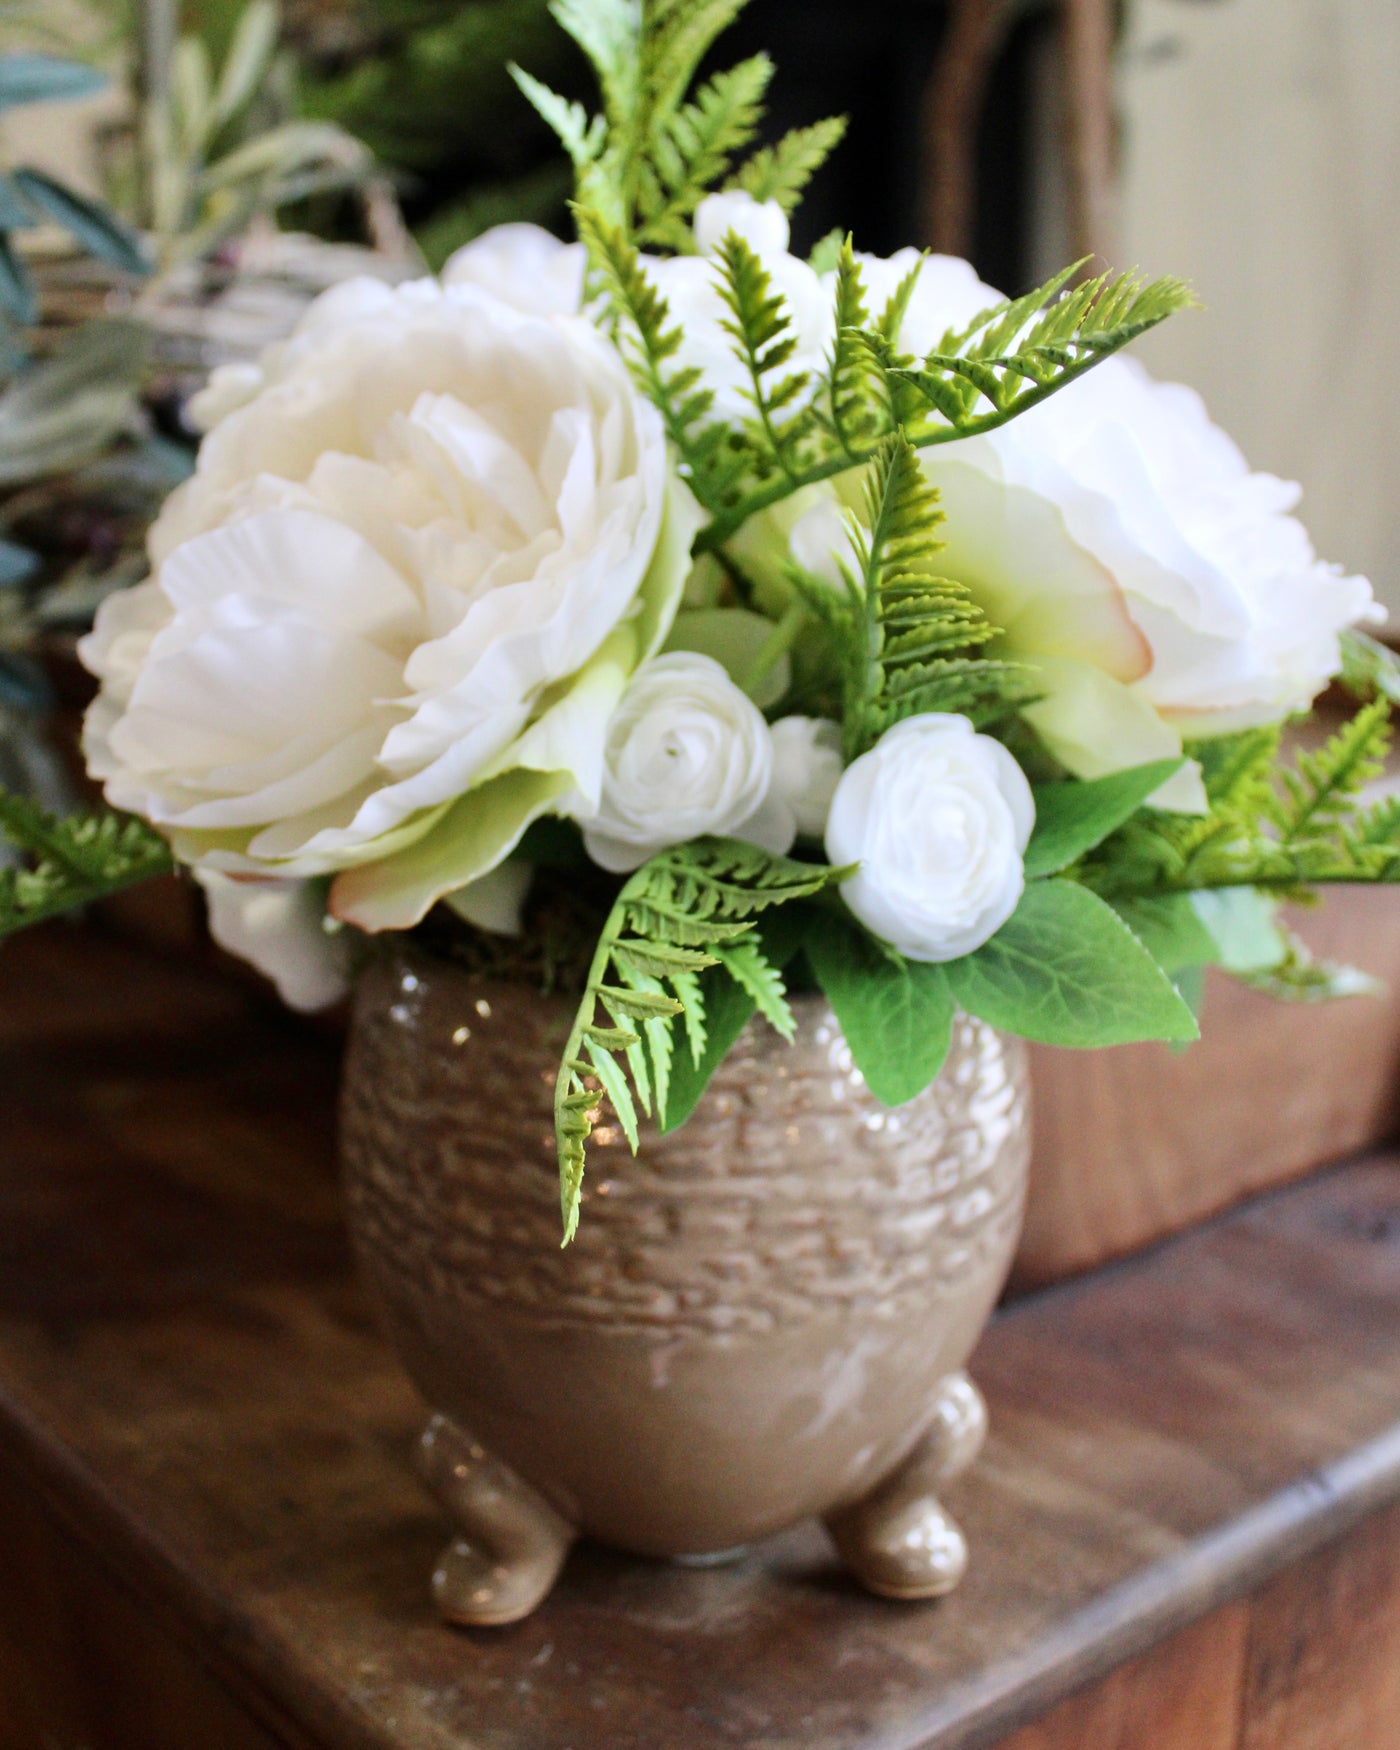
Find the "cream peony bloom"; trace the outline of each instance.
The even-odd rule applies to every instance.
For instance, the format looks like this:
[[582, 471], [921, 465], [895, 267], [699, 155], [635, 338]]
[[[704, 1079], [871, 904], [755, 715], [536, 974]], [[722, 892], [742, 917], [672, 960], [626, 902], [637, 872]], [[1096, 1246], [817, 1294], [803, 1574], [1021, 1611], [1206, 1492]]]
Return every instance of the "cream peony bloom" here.
[[[1189, 388], [1157, 383], [1136, 362], [1116, 357], [996, 432], [923, 451], [923, 465], [946, 511], [941, 569], [968, 584], [991, 619], [1005, 630], [1005, 652], [1037, 666], [1046, 697], [1025, 713], [1067, 769], [1086, 778], [1177, 754], [1185, 741], [1272, 722], [1308, 705], [1340, 666], [1340, 631], [1382, 617], [1367, 581], [1318, 560], [1303, 528], [1291, 515], [1299, 488], [1254, 472]], [[861, 506], [861, 477], [856, 473], [796, 495], [742, 530], [736, 545], [748, 565], [772, 579], [786, 554], [834, 585], [850, 549], [844, 520]], [[924, 263], [900, 333], [904, 349], [922, 354], [998, 299], [965, 262], [935, 255]], [[860, 257], [872, 309], [877, 313], [916, 260], [912, 250], [887, 260]], [[1198, 770], [1192, 762], [1157, 793], [1159, 804], [1191, 809], [1205, 804]]]
[[578, 810], [588, 854], [604, 868], [617, 872], [634, 870], [659, 850], [708, 834], [740, 838], [781, 854], [791, 847], [797, 826], [790, 810], [772, 797], [773, 749], [769, 729], [760, 712], [713, 658], [693, 652], [676, 652], [652, 659], [632, 679], [608, 728], [605, 772], [598, 806]]
[[111, 803], [154, 821], [184, 861], [225, 873], [299, 877], [333, 874], [332, 913], [364, 928], [405, 927], [504, 860], [531, 819], [570, 796], [599, 797], [606, 723], [633, 669], [662, 643], [680, 597], [699, 510], [671, 472], [659, 415], [634, 391], [617, 351], [582, 318], [521, 313], [473, 284], [359, 282], [339, 286], [316, 302], [290, 341], [264, 360], [262, 387], [206, 438], [195, 477], [171, 497], [151, 533], [152, 580], [105, 601], [82, 657], [104, 683], [86, 724], [88, 761]]
[[793, 324], [797, 346], [787, 370], [821, 372], [835, 330], [830, 293], [814, 270], [788, 251], [789, 230], [787, 218], [775, 201], [760, 203], [745, 193], [734, 191], [706, 196], [697, 209], [693, 226], [699, 255], [643, 259], [647, 276], [666, 300], [671, 318], [683, 331], [677, 362], [702, 370], [704, 386], [714, 392], [712, 414], [720, 420], [737, 421], [752, 416], [751, 382], [724, 325], [734, 319], [721, 293], [722, 274], [713, 257], [731, 230], [745, 240], [769, 272], [776, 292], [783, 298]]
[[474, 284], [515, 308], [536, 315], [573, 315], [582, 308], [587, 251], [581, 243], [565, 244], [541, 227], [527, 223], [508, 223], [494, 227], [453, 253], [443, 266], [440, 277], [444, 285]]
[[1034, 801], [1021, 767], [999, 742], [977, 733], [965, 716], [930, 713], [906, 719], [888, 730], [873, 749], [848, 766], [835, 792], [826, 833], [826, 849], [833, 865], [860, 864], [859, 872], [840, 887], [849, 908], [872, 932], [912, 960], [943, 963], [967, 955], [991, 937], [1013, 913], [1024, 887], [1023, 855], [1034, 824]]

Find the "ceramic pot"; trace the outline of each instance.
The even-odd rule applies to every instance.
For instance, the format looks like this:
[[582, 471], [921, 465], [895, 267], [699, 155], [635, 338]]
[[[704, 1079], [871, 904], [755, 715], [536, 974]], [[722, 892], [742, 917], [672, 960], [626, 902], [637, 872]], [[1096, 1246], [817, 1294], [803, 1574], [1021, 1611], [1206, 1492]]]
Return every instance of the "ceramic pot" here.
[[398, 1351], [435, 1414], [423, 1441], [424, 1470], [461, 1527], [433, 1581], [440, 1608], [458, 1622], [509, 1622], [527, 1613], [548, 1592], [575, 1534], [650, 1556], [712, 1557], [816, 1514], [824, 1518], [846, 1562], [874, 1591], [923, 1598], [951, 1589], [966, 1564], [962, 1537], [938, 1504], [936, 1489], [975, 1457], [986, 1422], [981, 1400], [962, 1371], [1006, 1277], [1020, 1226], [1029, 1150], [1027, 1068], [1021, 1044], [960, 1016], [946, 1067], [930, 1090], [895, 1111], [868, 1095], [831, 1011], [819, 996], [797, 996], [793, 1046], [756, 1021], [743, 1033], [686, 1125], [664, 1137], [646, 1126], [637, 1158], [611, 1123], [594, 1131], [578, 1238], [562, 1250], [552, 1115], [553, 1080], [574, 1005], [520, 985], [487, 981], [399, 944], [369, 966], [358, 987], [343, 1096], [342, 1134], [351, 1234]]

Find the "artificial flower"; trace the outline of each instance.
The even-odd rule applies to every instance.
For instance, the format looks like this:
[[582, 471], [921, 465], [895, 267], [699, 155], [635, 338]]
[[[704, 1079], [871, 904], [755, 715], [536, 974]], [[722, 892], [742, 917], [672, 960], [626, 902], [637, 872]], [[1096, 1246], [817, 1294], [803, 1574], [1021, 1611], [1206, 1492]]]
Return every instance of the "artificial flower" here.
[[849, 909], [871, 931], [911, 960], [940, 962], [961, 958], [986, 942], [1012, 916], [1024, 887], [1023, 855], [1036, 817], [1031, 790], [1019, 765], [998, 741], [976, 732], [967, 717], [930, 712], [900, 721], [843, 772], [831, 805], [824, 844], [833, 865], [859, 864], [858, 872], [840, 886]]
[[843, 772], [840, 726], [831, 720], [794, 715], [783, 718], [772, 724], [773, 766], [773, 792], [792, 813], [797, 833], [820, 841], [825, 833], [831, 804]]
[[215, 941], [227, 951], [252, 965], [272, 981], [281, 999], [291, 1008], [310, 1013], [330, 1006], [348, 994], [353, 968], [352, 943], [345, 932], [328, 923], [325, 914], [325, 884], [319, 881], [230, 877], [212, 870], [200, 870], [195, 875], [206, 895], [209, 930]]
[[518, 222], [497, 225], [454, 252], [443, 266], [440, 277], [443, 285], [475, 284], [510, 306], [535, 315], [576, 314], [582, 308], [587, 252], [581, 243], [565, 244], [538, 225]]
[[294, 337], [266, 362], [263, 386], [206, 437], [195, 476], [171, 497], [151, 533], [152, 580], [105, 602], [82, 656], [104, 684], [87, 720], [87, 756], [111, 803], [155, 822], [183, 861], [228, 873], [302, 877], [332, 874], [331, 912], [365, 928], [403, 927], [504, 860], [531, 819], [574, 795], [598, 801], [606, 725], [631, 673], [662, 643], [681, 594], [699, 510], [672, 472], [659, 416], [634, 390], [617, 350], [583, 318], [525, 314], [473, 284], [350, 282], [316, 301]]
[[[1340, 632], [1381, 616], [1367, 581], [1319, 560], [1302, 525], [1291, 516], [1300, 489], [1250, 468], [1234, 443], [1211, 421], [1200, 397], [1181, 385], [1156, 383], [1137, 362], [1113, 358], [1004, 428], [922, 451], [925, 475], [939, 489], [945, 514], [940, 569], [964, 583], [1002, 633], [1001, 649], [1035, 668], [1042, 698], [1024, 714], [1070, 772], [1085, 779], [1182, 752], [1183, 742], [1280, 720], [1310, 703], [1340, 667]], [[852, 559], [849, 520], [863, 509], [863, 472], [856, 471], [787, 498], [740, 533], [735, 548], [775, 598], [788, 557], [835, 587]], [[999, 299], [963, 261], [934, 255], [922, 266], [901, 327], [900, 347], [922, 355]], [[859, 257], [872, 309], [877, 313], [918, 260], [911, 250], [890, 259]], [[1161, 806], [1204, 807], [1199, 769], [1189, 761], [1155, 798]]]
[[774, 746], [761, 713], [713, 658], [693, 652], [676, 652], [653, 658], [630, 682], [608, 727], [603, 781], [598, 806], [579, 810], [586, 849], [595, 862], [616, 873], [636, 869], [657, 851], [702, 835], [738, 837], [778, 853], [789, 849], [797, 827], [791, 811], [771, 797]]

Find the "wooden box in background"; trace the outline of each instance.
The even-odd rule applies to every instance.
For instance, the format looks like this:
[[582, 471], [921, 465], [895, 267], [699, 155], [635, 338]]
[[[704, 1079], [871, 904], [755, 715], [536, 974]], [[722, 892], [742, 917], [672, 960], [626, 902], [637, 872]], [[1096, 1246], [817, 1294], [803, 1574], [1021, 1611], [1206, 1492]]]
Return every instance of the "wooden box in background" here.
[[1199, 1043], [1178, 1055], [1156, 1044], [1080, 1053], [1038, 1047], [1033, 1050], [1034, 1148], [1027, 1220], [1013, 1276], [1015, 1288], [1042, 1285], [1137, 1249], [1214, 1214], [1246, 1196], [1292, 1179], [1392, 1135], [1400, 1125], [1400, 891], [1385, 889], [1333, 889], [1323, 907], [1294, 921], [1318, 955], [1356, 965], [1387, 983], [1386, 995], [1318, 1004], [1280, 1004], [1216, 974], [1210, 975]]

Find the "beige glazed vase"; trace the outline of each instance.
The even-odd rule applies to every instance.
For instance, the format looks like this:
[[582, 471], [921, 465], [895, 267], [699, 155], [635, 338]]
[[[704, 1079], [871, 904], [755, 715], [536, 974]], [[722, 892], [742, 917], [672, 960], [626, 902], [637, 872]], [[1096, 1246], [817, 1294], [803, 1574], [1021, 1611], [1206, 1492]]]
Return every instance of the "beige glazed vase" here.
[[796, 997], [797, 1039], [790, 1047], [762, 1023], [750, 1023], [687, 1123], [665, 1137], [645, 1128], [637, 1158], [606, 1119], [594, 1133], [579, 1236], [562, 1250], [551, 1095], [573, 1005], [524, 986], [483, 979], [403, 945], [372, 962], [359, 984], [343, 1100], [342, 1139], [353, 1240], [404, 1363], [435, 1412], [421, 1443], [425, 1473], [460, 1529], [433, 1578], [437, 1602], [449, 1620], [474, 1624], [513, 1622], [542, 1601], [578, 1534], [651, 1557], [713, 1558], [814, 1515], [822, 1516], [846, 1564], [869, 1588], [896, 1598], [933, 1597], [955, 1586], [967, 1561], [962, 1535], [938, 1503], [937, 1489], [976, 1458], [986, 1413], [963, 1369], [1005, 1279], [1021, 1221], [1029, 1147], [1026, 1058], [1020, 1044], [960, 1016], [946, 1067], [930, 1090], [897, 1111], [883, 1108], [867, 1093], [829, 1008], [819, 996]]

